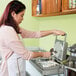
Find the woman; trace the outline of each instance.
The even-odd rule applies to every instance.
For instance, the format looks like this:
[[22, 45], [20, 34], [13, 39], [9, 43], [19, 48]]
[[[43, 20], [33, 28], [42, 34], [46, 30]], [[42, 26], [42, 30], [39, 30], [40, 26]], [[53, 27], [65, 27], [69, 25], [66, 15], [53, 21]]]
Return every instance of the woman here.
[[19, 36], [18, 35], [19, 33], [22, 37], [23, 38], [38, 38], [46, 36], [51, 34], [60, 35], [64, 35], [65, 33], [65, 32], [57, 30], [53, 30], [43, 31], [35, 32], [26, 30], [20, 27], [19, 24], [22, 22], [26, 7], [25, 6], [25, 5], [18, 1], [11, 1], [7, 6], [3, 14], [1, 19], [0, 20], [0, 49], [2, 57], [1, 71], [0, 76], [25, 76], [25, 69], [24, 64], [25, 66], [24, 59], [27, 60], [38, 57], [50, 57], [50, 52], [32, 52], [26, 49], [20, 40]]

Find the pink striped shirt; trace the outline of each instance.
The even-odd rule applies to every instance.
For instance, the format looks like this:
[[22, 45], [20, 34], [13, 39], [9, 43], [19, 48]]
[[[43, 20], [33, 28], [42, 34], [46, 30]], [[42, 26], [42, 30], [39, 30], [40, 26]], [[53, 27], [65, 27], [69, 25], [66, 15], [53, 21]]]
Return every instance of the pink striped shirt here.
[[[3, 61], [1, 65], [1, 70], [2, 76], [8, 76], [8, 69], [6, 68], [8, 68], [7, 64], [7, 60], [13, 53], [17, 53], [18, 54], [24, 59], [31, 59], [32, 52], [26, 49], [20, 40], [20, 39], [18, 35], [14, 29], [10, 26], [6, 26], [4, 25], [0, 27], [0, 50]], [[26, 30], [22, 28], [20, 29], [22, 38], [39, 38], [40, 36], [40, 32], [34, 32]]]

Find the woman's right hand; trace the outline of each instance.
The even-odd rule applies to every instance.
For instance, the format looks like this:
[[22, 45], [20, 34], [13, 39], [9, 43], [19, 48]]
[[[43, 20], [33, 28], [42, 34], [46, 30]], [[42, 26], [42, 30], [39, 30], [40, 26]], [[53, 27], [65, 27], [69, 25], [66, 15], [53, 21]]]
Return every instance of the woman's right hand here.
[[51, 56], [51, 52], [32, 52], [32, 54], [30, 58], [30, 59], [40, 57], [49, 58]]
[[42, 52], [42, 57], [49, 58], [51, 56], [51, 52]]

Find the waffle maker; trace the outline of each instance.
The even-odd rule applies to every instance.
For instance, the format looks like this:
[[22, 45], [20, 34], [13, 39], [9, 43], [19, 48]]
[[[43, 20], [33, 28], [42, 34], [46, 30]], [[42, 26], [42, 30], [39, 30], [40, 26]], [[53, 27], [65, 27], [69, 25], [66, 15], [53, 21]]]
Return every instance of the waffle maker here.
[[71, 45], [73, 46], [68, 47], [68, 52], [69, 50], [70, 54], [68, 61], [69, 59], [69, 64], [67, 64], [71, 67], [76, 69], [76, 44]]
[[66, 35], [64, 35], [64, 40], [62, 40], [58, 39], [58, 37], [57, 35], [55, 39], [54, 50], [52, 51], [54, 54], [55, 60], [59, 61], [60, 62], [66, 59], [67, 50], [68, 46], [68, 43], [66, 41]]
[[[46, 64], [47, 62], [50, 63], [50, 62], [47, 61], [50, 61], [51, 60], [51, 61], [55, 61], [60, 63], [61, 61], [64, 61], [66, 59], [67, 47], [68, 47], [68, 43], [66, 42], [66, 35], [63, 36], [64, 37], [64, 40], [58, 39], [59, 36], [56, 35], [55, 39], [54, 48], [51, 50], [51, 53], [52, 53], [52, 58], [51, 59], [41, 58], [41, 59], [39, 59], [39, 62], [41, 62], [42, 63], [43, 62], [43, 63], [45, 62]], [[52, 62], [51, 63], [52, 63]], [[57, 65], [57, 64], [56, 65]]]

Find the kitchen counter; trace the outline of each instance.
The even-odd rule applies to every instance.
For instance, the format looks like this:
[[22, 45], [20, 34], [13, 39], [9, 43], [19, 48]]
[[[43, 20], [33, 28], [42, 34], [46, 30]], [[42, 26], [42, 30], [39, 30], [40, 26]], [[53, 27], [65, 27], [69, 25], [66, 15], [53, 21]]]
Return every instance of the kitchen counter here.
[[63, 66], [66, 68], [64, 69], [69, 69], [76, 72], [76, 68], [74, 68], [67, 66]]
[[30, 60], [30, 63], [43, 75], [41, 76], [45, 76], [46, 74], [46, 76], [51, 75], [57, 75], [65, 73], [64, 72], [63, 66], [62, 68], [61, 65], [58, 66], [45, 68], [45, 69], [40, 66], [40, 63], [38, 66], [38, 62], [37, 64], [35, 58], [34, 60]]
[[[40, 75], [37, 76], [43, 76], [56, 75], [57, 76], [58, 74], [63, 74], [64, 73], [63, 69], [64, 71], [63, 66], [62, 68], [59, 64], [59, 66], [52, 67], [48, 68], [50, 67], [43, 69], [45, 68], [40, 67], [42, 66], [35, 61], [40, 58], [36, 58], [31, 60], [30, 60], [26, 62], [26, 66], [28, 67], [25, 68], [30, 70], [27, 71], [31, 73], [29, 74], [33, 73], [34, 74], [36, 73]], [[35, 48], [31, 47], [32, 48], [26, 48], [32, 51], [37, 51], [35, 50], [40, 51], [44, 51], [46, 50], [36, 47], [38, 48], [33, 47]], [[32, 71], [30, 67], [33, 67], [35, 70], [33, 72], [33, 69]], [[31, 70], [32, 72], [29, 71]], [[32, 75], [35, 76], [36, 76], [36, 75]], [[27, 66], [31, 66], [29, 67]], [[64, 75], [60, 75], [62, 76]], [[28, 65], [28, 64], [29, 64], [30, 65]], [[38, 70], [38, 73], [37, 72]]]

